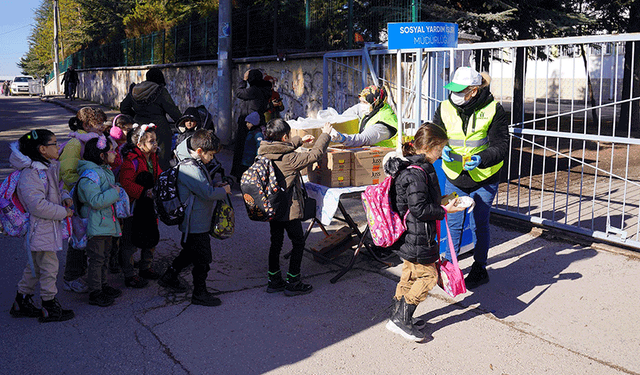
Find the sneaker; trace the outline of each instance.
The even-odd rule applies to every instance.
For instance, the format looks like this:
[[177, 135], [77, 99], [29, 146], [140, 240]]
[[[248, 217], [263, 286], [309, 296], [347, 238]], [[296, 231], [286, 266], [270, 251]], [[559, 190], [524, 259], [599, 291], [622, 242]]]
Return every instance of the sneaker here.
[[63, 279], [63, 290], [67, 291], [71, 291], [77, 293], [87, 293], [88, 291], [88, 287], [86, 283], [81, 279], [83, 278], [79, 278], [72, 281], [68, 281]]
[[158, 279], [162, 276], [151, 268], [148, 269], [139, 271], [139, 276], [145, 279], [150, 280], [156, 280]]
[[285, 296], [293, 296], [302, 295], [310, 293], [314, 289], [311, 285], [303, 283], [303, 282], [299, 280], [293, 282], [287, 281], [284, 291]]
[[147, 280], [136, 275], [133, 275], [135, 276], [125, 278], [125, 286], [133, 288], [143, 288], [148, 285], [148, 280]]
[[15, 299], [13, 304], [10, 310], [10, 314], [14, 317], [32, 317], [36, 318], [41, 316], [41, 310], [34, 305], [32, 300], [33, 294], [22, 294], [18, 292]]
[[209, 306], [217, 306], [221, 305], [221, 300], [213, 295], [213, 294], [205, 290], [206, 291], [196, 292], [194, 291], [191, 302], [196, 305]]
[[472, 289], [489, 282], [489, 277], [487, 272], [485, 268], [474, 262], [471, 269], [469, 273], [465, 279], [465, 284], [467, 289]]
[[185, 292], [188, 290], [187, 286], [182, 283], [178, 277], [178, 273], [170, 267], [162, 276], [158, 281], [158, 284], [163, 287], [171, 289], [175, 292]]
[[114, 297], [109, 296], [101, 290], [95, 290], [89, 294], [89, 304], [94, 305], [100, 306], [101, 307], [105, 307], [109, 306], [113, 304], [115, 300]]
[[55, 297], [49, 301], [42, 301], [42, 305], [41, 314], [39, 321], [42, 323], [58, 321], [66, 321], [71, 319], [75, 317], [75, 313], [71, 310], [63, 309], [57, 299]]
[[286, 283], [283, 279], [280, 273], [280, 271], [279, 271], [274, 274], [269, 273], [267, 290], [265, 291], [268, 293], [274, 293], [284, 291], [287, 284]]
[[122, 295], [122, 291], [119, 289], [112, 287], [107, 284], [103, 284], [102, 287], [102, 292], [108, 296], [109, 296], [115, 299], [116, 298]]

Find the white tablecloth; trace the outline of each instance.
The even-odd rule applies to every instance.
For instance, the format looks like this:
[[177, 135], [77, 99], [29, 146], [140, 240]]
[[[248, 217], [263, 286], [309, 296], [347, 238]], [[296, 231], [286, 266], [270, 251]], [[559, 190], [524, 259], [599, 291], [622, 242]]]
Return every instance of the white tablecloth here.
[[305, 185], [309, 196], [316, 200], [316, 216], [323, 225], [329, 225], [333, 219], [338, 207], [339, 200], [341, 195], [349, 193], [363, 192], [366, 188], [366, 186], [354, 187], [340, 187], [332, 188], [310, 182], [306, 182]]

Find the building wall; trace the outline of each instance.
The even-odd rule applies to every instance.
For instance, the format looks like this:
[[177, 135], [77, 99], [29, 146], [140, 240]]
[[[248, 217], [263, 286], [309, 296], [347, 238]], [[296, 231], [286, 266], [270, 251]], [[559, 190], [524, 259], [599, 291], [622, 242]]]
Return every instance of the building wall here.
[[[239, 106], [240, 100], [235, 98], [235, 89], [247, 69], [260, 69], [266, 75], [271, 75], [277, 79], [276, 89], [282, 98], [285, 109], [280, 115], [286, 119], [314, 116], [322, 107], [322, 57], [311, 57], [303, 59], [289, 59], [283, 62], [273, 61], [257, 61], [236, 63], [232, 72], [233, 110]], [[205, 105], [214, 118], [214, 123], [217, 123], [218, 113], [218, 90], [217, 65], [215, 61], [160, 66], [165, 76], [168, 91], [182, 112], [191, 106]], [[93, 69], [79, 71], [80, 84], [78, 90], [78, 97], [118, 109], [119, 105], [126, 95], [130, 84], [144, 81], [146, 72], [151, 66], [138, 67]], [[235, 120], [232, 129], [235, 136]]]

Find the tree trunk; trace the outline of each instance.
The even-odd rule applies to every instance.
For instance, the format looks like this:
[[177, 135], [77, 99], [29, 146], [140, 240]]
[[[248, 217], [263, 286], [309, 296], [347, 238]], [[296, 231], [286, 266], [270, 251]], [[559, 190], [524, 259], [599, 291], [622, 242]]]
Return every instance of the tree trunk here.
[[[616, 133], [623, 135], [629, 134], [629, 127], [640, 122], [640, 99], [636, 99], [640, 97], [640, 42], [635, 42], [631, 41], [625, 43], [624, 72], [622, 94], [622, 100], [627, 100], [633, 98], [637, 98], [630, 102], [626, 102], [622, 104]], [[631, 3], [630, 11], [629, 26], [627, 32], [631, 33], [640, 31], [640, 1], [635, 1]], [[640, 136], [640, 128], [631, 129], [632, 135]]]
[[513, 123], [516, 124], [524, 121], [524, 84], [526, 71], [527, 55], [527, 47], [516, 47], [515, 75], [513, 81], [513, 94], [512, 113]]

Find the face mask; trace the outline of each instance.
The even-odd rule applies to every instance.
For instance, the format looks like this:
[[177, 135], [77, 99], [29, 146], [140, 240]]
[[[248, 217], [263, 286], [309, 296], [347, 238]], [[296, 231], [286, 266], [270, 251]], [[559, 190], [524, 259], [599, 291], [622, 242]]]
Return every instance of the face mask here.
[[450, 100], [457, 106], [461, 106], [467, 103], [468, 101], [469, 100], [465, 100], [465, 93], [463, 92], [451, 92], [450, 96]]

